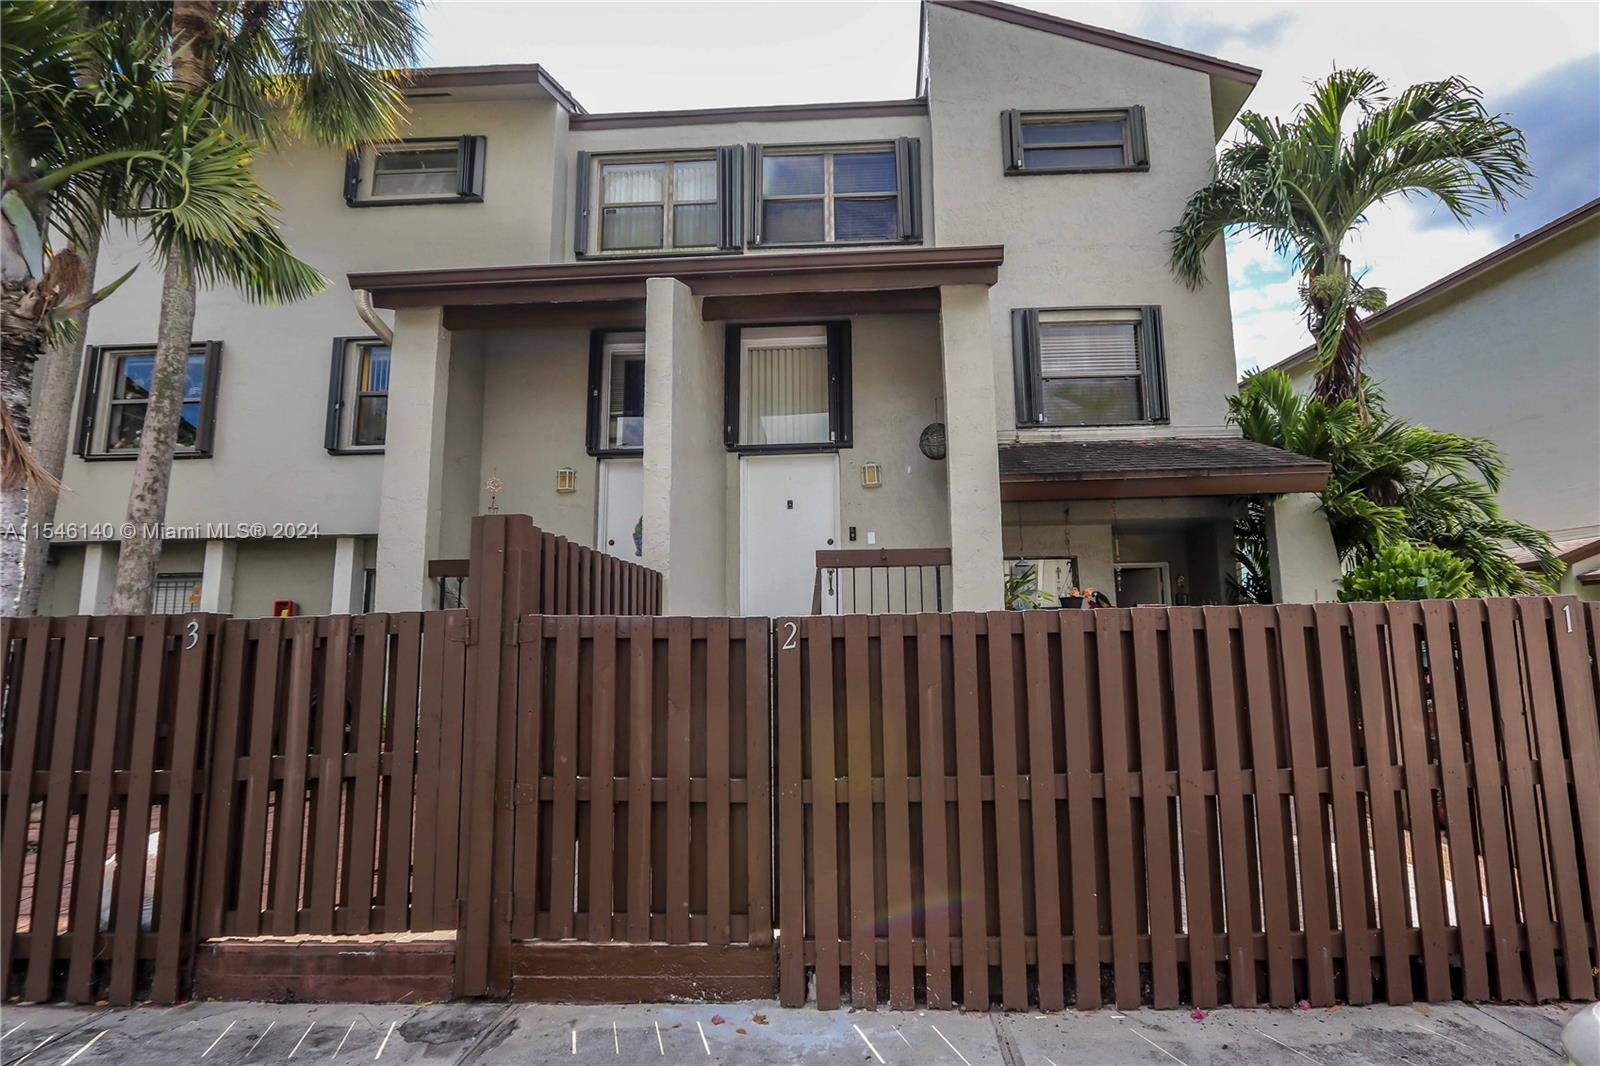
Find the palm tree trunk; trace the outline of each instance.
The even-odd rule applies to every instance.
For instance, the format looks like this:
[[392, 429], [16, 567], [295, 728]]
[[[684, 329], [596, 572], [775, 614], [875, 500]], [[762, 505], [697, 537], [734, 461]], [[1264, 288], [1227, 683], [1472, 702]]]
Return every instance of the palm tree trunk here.
[[[86, 265], [85, 282], [79, 291], [64, 295], [63, 304], [84, 303], [81, 309], [64, 316], [74, 325], [64, 338], [51, 345], [42, 360], [42, 375], [36, 370], [33, 397], [31, 437], [35, 457], [41, 467], [58, 481], [63, 477], [65, 460], [72, 432], [72, 416], [82, 364], [83, 339], [86, 333], [90, 309], [87, 302], [91, 294], [99, 247], [98, 234], [94, 234], [76, 249]], [[29, 527], [35, 533], [26, 539], [17, 612], [24, 617], [38, 613], [50, 542], [36, 532], [53, 523], [60, 492], [37, 488], [29, 500]]]
[[[157, 345], [151, 386], [129, 498], [110, 609], [113, 614], [147, 613], [151, 608], [162, 543], [160, 527], [165, 520], [195, 312], [195, 284], [176, 249], [165, 264]], [[173, 85], [183, 91], [197, 91], [211, 78], [207, 46], [217, 18], [217, 0], [176, 0], [172, 9]]]
[[110, 611], [114, 614], [147, 614], [152, 606], [155, 578], [162, 548], [161, 527], [165, 519], [195, 315], [195, 287], [179, 255], [169, 256], [164, 275], [157, 343], [151, 386], [128, 501]]
[[32, 372], [44, 342], [43, 324], [30, 308], [38, 303], [38, 294], [30, 282], [6, 278], [0, 298], [0, 402], [3, 406], [3, 483], [0, 487], [0, 591], [0, 616], [15, 616], [22, 575], [24, 548], [29, 517], [27, 458]]

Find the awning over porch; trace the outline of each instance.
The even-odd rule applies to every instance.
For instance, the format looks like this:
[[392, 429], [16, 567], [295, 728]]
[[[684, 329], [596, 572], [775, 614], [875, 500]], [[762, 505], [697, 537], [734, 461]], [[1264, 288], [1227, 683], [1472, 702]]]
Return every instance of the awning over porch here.
[[1131, 440], [1055, 441], [1023, 442], [1000, 447], [999, 454], [1002, 501], [1141, 498], [1197, 496], [1236, 496], [1320, 491], [1326, 486], [1331, 469], [1327, 463], [1247, 440], [1224, 438], [1156, 438]]

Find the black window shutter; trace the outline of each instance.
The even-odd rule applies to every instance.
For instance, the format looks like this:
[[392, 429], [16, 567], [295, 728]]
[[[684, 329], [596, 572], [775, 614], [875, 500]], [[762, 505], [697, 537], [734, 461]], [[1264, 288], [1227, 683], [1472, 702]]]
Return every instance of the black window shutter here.
[[591, 169], [590, 153], [579, 150], [576, 155], [576, 173], [574, 185], [574, 254], [578, 257], [587, 256], [589, 249], [590, 184]]
[[725, 330], [725, 388], [724, 405], [725, 427], [725, 446], [730, 450], [735, 450], [739, 444], [740, 362], [742, 327], [730, 324]]
[[1132, 156], [1128, 163], [1132, 166], [1148, 166], [1149, 160], [1145, 116], [1145, 109], [1141, 104], [1128, 108], [1129, 139]]
[[1140, 346], [1146, 421], [1163, 422], [1169, 419], [1168, 399], [1160, 309], [1158, 305], [1141, 307]]
[[750, 191], [749, 240], [751, 245], [759, 245], [763, 243], [762, 223], [763, 165], [762, 146], [755, 144], [749, 144], [748, 149], [750, 179], [749, 183]]
[[896, 152], [899, 225], [899, 235], [902, 240], [914, 241], [922, 238], [922, 211], [920, 169], [920, 139], [903, 137], [896, 140]]
[[100, 376], [102, 357], [102, 349], [98, 346], [85, 346], [79, 414], [75, 451], [81, 458], [91, 452], [98, 395], [98, 380]]
[[601, 427], [603, 423], [601, 385], [603, 374], [604, 342], [606, 334], [604, 330], [595, 329], [590, 332], [589, 393], [586, 421], [586, 442], [588, 454], [595, 455], [601, 450]]
[[1013, 109], [1001, 112], [1001, 125], [1004, 161], [1004, 169], [1007, 174], [1024, 170], [1024, 157], [1022, 153], [1023, 140], [1021, 126], [1021, 111]]
[[743, 247], [744, 198], [743, 193], [744, 148], [741, 144], [718, 147], [717, 153], [720, 238], [719, 245], [722, 250], [736, 251]]
[[479, 135], [467, 135], [460, 138], [458, 177], [458, 195], [464, 199], [481, 200], [484, 192], [486, 161], [486, 137]]
[[830, 419], [833, 441], [839, 448], [850, 447], [853, 442], [853, 394], [851, 340], [851, 323], [846, 320], [826, 324], [827, 335], [832, 415]]
[[219, 382], [222, 345], [221, 341], [207, 341], [201, 347], [205, 355], [202, 392], [201, 423], [197, 430], [195, 452], [209, 457], [214, 451], [215, 429], [219, 395]]
[[352, 149], [347, 152], [345, 163], [344, 184], [344, 197], [348, 205], [354, 205], [358, 197], [361, 165], [361, 154], [359, 150]]
[[333, 342], [325, 424], [324, 446], [331, 454], [341, 449], [341, 427], [346, 359], [346, 353], [351, 337], [336, 337]]
[[1014, 388], [1017, 421], [1020, 426], [1037, 422], [1042, 405], [1038, 396], [1039, 365], [1038, 350], [1038, 335], [1039, 321], [1037, 308], [1017, 308], [1012, 310], [1012, 329]]

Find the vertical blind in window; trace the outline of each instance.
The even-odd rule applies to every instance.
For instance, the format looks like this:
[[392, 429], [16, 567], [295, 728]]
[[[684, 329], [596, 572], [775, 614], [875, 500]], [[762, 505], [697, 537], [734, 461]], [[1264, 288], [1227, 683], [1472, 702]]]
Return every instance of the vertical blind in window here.
[[751, 445], [779, 445], [825, 443], [830, 440], [829, 420], [830, 396], [826, 339], [818, 337], [816, 343], [797, 344], [792, 342], [769, 345], [750, 344], [742, 351], [739, 443]]

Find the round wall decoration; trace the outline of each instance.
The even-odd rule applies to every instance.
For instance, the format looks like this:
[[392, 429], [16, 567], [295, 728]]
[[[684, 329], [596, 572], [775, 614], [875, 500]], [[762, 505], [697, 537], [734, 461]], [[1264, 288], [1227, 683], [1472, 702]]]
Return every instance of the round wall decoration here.
[[925, 427], [919, 436], [919, 448], [926, 457], [932, 460], [942, 460], [946, 458], [947, 448], [945, 425], [941, 422], [934, 422]]

